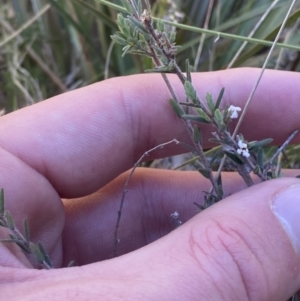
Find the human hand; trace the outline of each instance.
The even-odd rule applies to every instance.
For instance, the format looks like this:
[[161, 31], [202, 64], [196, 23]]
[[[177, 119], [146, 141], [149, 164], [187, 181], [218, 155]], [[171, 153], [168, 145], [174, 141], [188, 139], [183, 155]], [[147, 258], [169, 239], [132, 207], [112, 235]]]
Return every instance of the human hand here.
[[[159, 144], [175, 138], [181, 141], [189, 142], [185, 128], [169, 106], [167, 90], [159, 75], [141, 75], [113, 79], [70, 92], [2, 117], [0, 124], [0, 182], [5, 191], [6, 204], [20, 227], [25, 216], [29, 219], [32, 241], [42, 241], [58, 270], [35, 270], [15, 244], [0, 244], [0, 294], [7, 300], [223, 300], [285, 300], [300, 288], [300, 227], [296, 220], [299, 215], [299, 179], [291, 178], [269, 181], [247, 189], [239, 177], [231, 173], [223, 176], [226, 199], [192, 218], [196, 210], [192, 202], [202, 202], [204, 192], [211, 185], [196, 172], [182, 172], [139, 169], [131, 180], [120, 228], [119, 254], [127, 254], [108, 261], [113, 255], [114, 241], [113, 235], [122, 188], [128, 173], [123, 173], [131, 167], [145, 151]], [[266, 71], [261, 83], [240, 130], [248, 141], [272, 137], [277, 145], [282, 143], [292, 131], [300, 127], [298, 103], [300, 93], [299, 74], [286, 72]], [[193, 75], [193, 81], [203, 99], [207, 92], [217, 95], [221, 87], [225, 87], [224, 102], [243, 107], [260, 70], [256, 69], [238, 69]], [[171, 233], [170, 212], [179, 211], [181, 220], [189, 221]], [[153, 153], [157, 157], [175, 154], [183, 150], [176, 146], [171, 146]], [[278, 214], [292, 224], [289, 237], [277, 218]], [[185, 95], [174, 77], [170, 76], [180, 96]], [[204, 127], [204, 142], [210, 136], [211, 127]], [[78, 266], [63, 269], [73, 259]], [[7, 232], [0, 228], [0, 238], [7, 238]], [[294, 141], [300, 143], [299, 134]]]

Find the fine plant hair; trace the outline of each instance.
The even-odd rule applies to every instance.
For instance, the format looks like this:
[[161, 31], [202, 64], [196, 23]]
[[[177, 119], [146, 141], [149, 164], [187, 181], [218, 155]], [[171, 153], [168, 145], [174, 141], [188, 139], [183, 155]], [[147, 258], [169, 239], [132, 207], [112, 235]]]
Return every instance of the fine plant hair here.
[[[272, 138], [267, 138], [260, 141], [247, 141], [241, 133], [238, 134], [239, 128], [259, 84], [271, 55], [283, 30], [296, 1], [293, 1], [268, 54], [259, 76], [243, 109], [232, 105], [222, 105], [222, 99], [227, 87], [222, 88], [217, 98], [213, 99], [211, 94], [207, 93], [205, 101], [199, 97], [197, 92], [192, 83], [192, 67], [187, 59], [185, 74], [181, 70], [176, 60], [176, 54], [179, 47], [175, 44], [176, 32], [165, 25], [162, 20], [153, 20], [149, 0], [121, 0], [127, 11], [126, 15], [118, 14], [117, 21], [119, 31], [112, 36], [113, 40], [123, 46], [123, 56], [130, 53], [145, 56], [151, 58], [154, 65], [154, 69], [146, 70], [148, 72], [160, 73], [169, 90], [171, 97], [169, 101], [170, 107], [181, 120], [190, 138], [192, 151], [197, 157], [196, 169], [211, 182], [211, 191], [205, 192], [204, 205], [196, 204], [200, 211], [219, 201], [224, 197], [221, 172], [224, 166], [230, 166], [231, 170], [237, 171], [248, 187], [254, 185], [251, 174], [257, 175], [263, 181], [281, 177], [281, 170], [277, 166], [276, 160], [279, 155], [298, 132], [297, 129], [288, 137], [286, 141], [275, 153], [270, 159], [266, 160], [263, 148], [272, 142]], [[201, 128], [201, 124], [210, 124], [213, 128], [212, 137], [209, 141], [218, 145], [217, 150], [211, 157], [207, 156], [203, 148]], [[115, 230], [114, 241], [115, 249], [114, 253], [117, 257], [117, 247], [120, 241], [118, 234], [123, 205], [129, 181], [135, 169], [149, 152], [149, 150], [138, 160], [126, 181], [122, 196]], [[186, 96], [185, 103], [178, 99], [174, 89], [168, 78], [167, 73], [176, 74], [183, 86]], [[229, 126], [232, 120], [238, 118], [241, 111], [241, 116], [235, 129], [231, 134]], [[213, 174], [213, 165], [222, 158], [217, 174]], [[151, 151], [174, 142], [179, 143], [176, 139], [151, 149]]]

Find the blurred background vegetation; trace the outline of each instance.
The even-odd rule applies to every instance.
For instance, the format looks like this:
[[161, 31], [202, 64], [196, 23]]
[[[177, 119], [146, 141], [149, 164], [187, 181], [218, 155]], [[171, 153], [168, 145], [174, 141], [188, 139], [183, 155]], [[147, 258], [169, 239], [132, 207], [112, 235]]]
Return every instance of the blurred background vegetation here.
[[[103, 4], [98, 0], [0, 0], [0, 107], [9, 112], [69, 90], [84, 86], [111, 77], [142, 72], [151, 66], [151, 62], [146, 58], [128, 55], [122, 58], [120, 46], [113, 44], [110, 37], [117, 29], [115, 20], [118, 11]], [[259, 24], [260, 19], [274, 1], [268, 0], [201, 0], [152, 0], [154, 15], [161, 18], [190, 25], [194, 28], [201, 27], [247, 37], [255, 29], [254, 38], [272, 40], [292, 1], [281, 0], [264, 16], [264, 20]], [[187, 57], [197, 70], [214, 70], [242, 66], [262, 66], [269, 47], [249, 43], [235, 61], [231, 62], [243, 42], [232, 39], [200, 34], [188, 30], [178, 29], [177, 44], [183, 45], [178, 54], [178, 62], [182, 65]], [[299, 51], [278, 47], [268, 67], [296, 71], [300, 70]], [[298, 3], [280, 42], [291, 45], [300, 45], [299, 16], [300, 3]], [[121, 0], [113, 0], [107, 2], [121, 5]]]

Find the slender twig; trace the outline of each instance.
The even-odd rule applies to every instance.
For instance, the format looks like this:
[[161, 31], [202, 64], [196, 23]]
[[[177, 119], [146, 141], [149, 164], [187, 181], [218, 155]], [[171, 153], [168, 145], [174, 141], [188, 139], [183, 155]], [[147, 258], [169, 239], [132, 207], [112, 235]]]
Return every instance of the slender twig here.
[[[14, 239], [0, 239], [0, 242], [6, 243], [17, 242], [20, 247], [21, 244], [22, 248], [22, 251], [23, 249], [25, 253], [30, 254], [32, 253], [28, 242], [26, 240], [20, 231], [16, 228], [14, 229], [9, 229], [12, 233], [14, 237]], [[7, 224], [5, 223], [3, 227], [8, 228], [9, 228]], [[3, 223], [3, 221], [1, 218], [1, 222]]]
[[106, 61], [105, 62], [104, 79], [108, 79], [109, 75], [109, 66], [112, 53], [113, 48], [115, 44], [114, 40], [113, 42], [112, 40], [107, 51]]
[[[296, 2], [296, 0], [293, 0], [288, 11], [282, 24], [279, 31], [278, 32], [270, 50], [264, 63], [262, 69], [258, 78], [252, 90], [244, 108], [237, 125], [232, 135], [233, 139], [237, 133], [242, 122], [245, 116], [247, 110], [251, 102], [259, 84], [264, 73], [265, 69], [276, 46], [283, 30], [287, 21]], [[220, 176], [222, 170], [226, 160], [226, 156], [225, 154], [221, 161], [220, 165], [218, 169], [216, 177]], [[210, 191], [214, 191], [212, 187]]]
[[[32, 60], [36, 62], [39, 66], [47, 75], [54, 84], [58, 87], [61, 92], [66, 92], [68, 89], [60, 79], [49, 67], [43, 60], [30, 46], [26, 44], [25, 48], [28, 54], [31, 58]], [[9, 23], [5, 21], [1, 16], [0, 19], [0, 24], [9, 32], [13, 34], [14, 30]], [[19, 43], [24, 43], [24, 39], [19, 34], [16, 38]]]
[[285, 25], [288, 19], [297, 0], [293, 0], [287, 13], [279, 30], [271, 48], [263, 65], [259, 76], [253, 88], [240, 117], [233, 133], [232, 136], [234, 138], [239, 130], [240, 126], [243, 121], [249, 107], [253, 99], [254, 95], [261, 80], [267, 65], [268, 64], [272, 54], [283, 31], [285, 27]]
[[273, 164], [274, 161], [279, 155], [286, 147], [292, 140], [297, 134], [299, 131], [300, 130], [295, 130], [286, 140], [277, 150], [274, 154], [269, 160], [269, 161], [265, 163], [264, 168], [264, 175], [265, 177], [267, 172]]
[[[11, 233], [10, 238], [6, 239], [0, 239], [0, 243], [14, 243], [18, 245], [24, 253], [28, 255], [30, 254], [34, 254], [32, 247], [35, 246], [32, 242], [28, 241], [16, 226], [12, 227], [8, 224], [7, 219], [4, 214], [2, 215], [1, 213], [0, 218], [0, 226], [5, 228], [9, 230]], [[51, 269], [53, 268], [52, 264], [48, 255], [46, 255], [48, 259], [48, 263], [43, 257], [43, 260], [39, 261], [39, 263], [43, 268], [47, 269]]]
[[[276, 5], [280, 0], [275, 0], [269, 7], [266, 11], [262, 16], [258, 22], [251, 31], [249, 35], [247, 36], [250, 38], [254, 35], [257, 30], [265, 20], [266, 18]], [[229, 69], [232, 67], [236, 60], [249, 42], [246, 41], [242, 43], [242, 44], [238, 50], [235, 54], [230, 63], [228, 64], [227, 69]]]
[[[171, 43], [167, 43], [171, 48], [167, 49], [153, 27], [151, 18], [150, 11], [146, 11], [141, 18], [143, 22], [145, 27], [156, 43], [160, 50], [168, 61], [168, 63], [172, 63], [174, 67], [174, 72], [184, 85], [186, 78], [180, 68], [177, 64], [173, 54]], [[206, 157], [201, 143], [195, 143], [193, 137], [194, 130], [191, 121], [183, 118], [188, 134], [193, 142], [195, 148], [205, 167], [209, 172], [209, 178], [216, 192], [218, 188], [217, 182], [213, 174], [208, 161]], [[160, 67], [162, 64], [152, 44], [148, 40], [148, 46], [152, 55], [156, 67]], [[179, 104], [179, 101], [172, 86], [167, 77], [165, 73], [161, 73], [164, 80], [174, 100]], [[210, 116], [209, 110], [200, 102], [201, 107], [206, 114]]]
[[[289, 42], [291, 38], [295, 33], [297, 30], [298, 32], [300, 22], [300, 18], [298, 18], [293, 27], [291, 30], [289, 30], [284, 40], [285, 42]], [[279, 69], [284, 52], [285, 54], [285, 49], [282, 48], [280, 51], [279, 55], [277, 59], [275, 69]], [[285, 70], [287, 70], [286, 67]]]
[[254, 183], [250, 175], [248, 170], [247, 169], [247, 165], [245, 164], [241, 165], [240, 164], [237, 168], [237, 170], [239, 174], [243, 179], [247, 186], [250, 187], [254, 185]]
[[51, 5], [49, 4], [47, 4], [40, 10], [38, 14], [37, 14], [22, 26], [17, 30], [12, 33], [11, 35], [1, 42], [0, 43], [0, 48], [2, 47], [18, 36], [25, 30], [29, 27], [35, 22], [45, 13], [50, 9]]
[[136, 169], [145, 157], [147, 156], [154, 151], [158, 149], [164, 148], [166, 146], [174, 143], [175, 145], [180, 144], [180, 143], [177, 139], [173, 139], [173, 140], [160, 144], [149, 150], [144, 153], [134, 165], [129, 174], [126, 180], [123, 190], [120, 204], [118, 212], [117, 222], [115, 227], [114, 238], [114, 255], [116, 258], [117, 254], [117, 250], [119, 242], [120, 241], [118, 237], [118, 232], [120, 224], [125, 198], [125, 196], [128, 191], [128, 186], [131, 179]]
[[[197, 52], [194, 64], [194, 71], [197, 71], [201, 55], [204, 43], [206, 36], [206, 35], [204, 32], [201, 37]], [[214, 0], [210, 0], [208, 6], [206, 17], [204, 24], [204, 28], [206, 29], [208, 28], [211, 16], [213, 7], [214, 5]]]
[[135, 5], [134, 1], [130, 0], [127, 0], [133, 9], [134, 11], [134, 15], [137, 19], [139, 17], [138, 13], [137, 8]]
[[[220, 38], [220, 36], [217, 36], [214, 40], [212, 46], [212, 48], [209, 54], [209, 71], [213, 71], [214, 67], [213, 69], [215, 55], [216, 49], [216, 45]], [[221, 1], [217, 1], [216, 15], [215, 19], [216, 19], [215, 27], [217, 28], [219, 27], [220, 21], [221, 11], [222, 1], [220, 0]]]
[[[160, 21], [167, 25], [173, 26], [177, 28], [197, 33], [206, 33], [208, 37], [209, 36], [213, 36], [230, 39], [242, 41], [246, 41], [249, 43], [267, 46], [271, 47], [273, 43], [274, 42], [254, 38], [250, 38], [243, 36], [226, 33], [207, 29], [191, 26], [184, 24], [170, 21], [153, 17], [151, 18], [155, 21], [161, 20]], [[127, 12], [125, 8], [108, 1], [104, 0], [94, 0], [101, 3], [107, 6], [117, 10], [125, 13]], [[300, 46], [296, 45], [292, 45], [281, 43], [277, 43], [277, 46], [283, 48], [295, 50], [299, 51], [300, 50]]]

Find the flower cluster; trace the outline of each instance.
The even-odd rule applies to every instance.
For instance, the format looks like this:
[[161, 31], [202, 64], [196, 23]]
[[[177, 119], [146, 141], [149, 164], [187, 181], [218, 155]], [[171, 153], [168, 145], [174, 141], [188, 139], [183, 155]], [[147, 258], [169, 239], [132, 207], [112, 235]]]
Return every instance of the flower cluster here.
[[242, 155], [243, 156], [247, 158], [250, 157], [250, 154], [246, 143], [245, 143], [241, 140], [238, 141], [238, 146], [239, 148], [237, 149], [237, 153]]
[[229, 109], [228, 109], [231, 115], [230, 116], [231, 119], [235, 119], [238, 118], [238, 112], [242, 110], [241, 109], [240, 107], [235, 107], [237, 106], [230, 105]]

